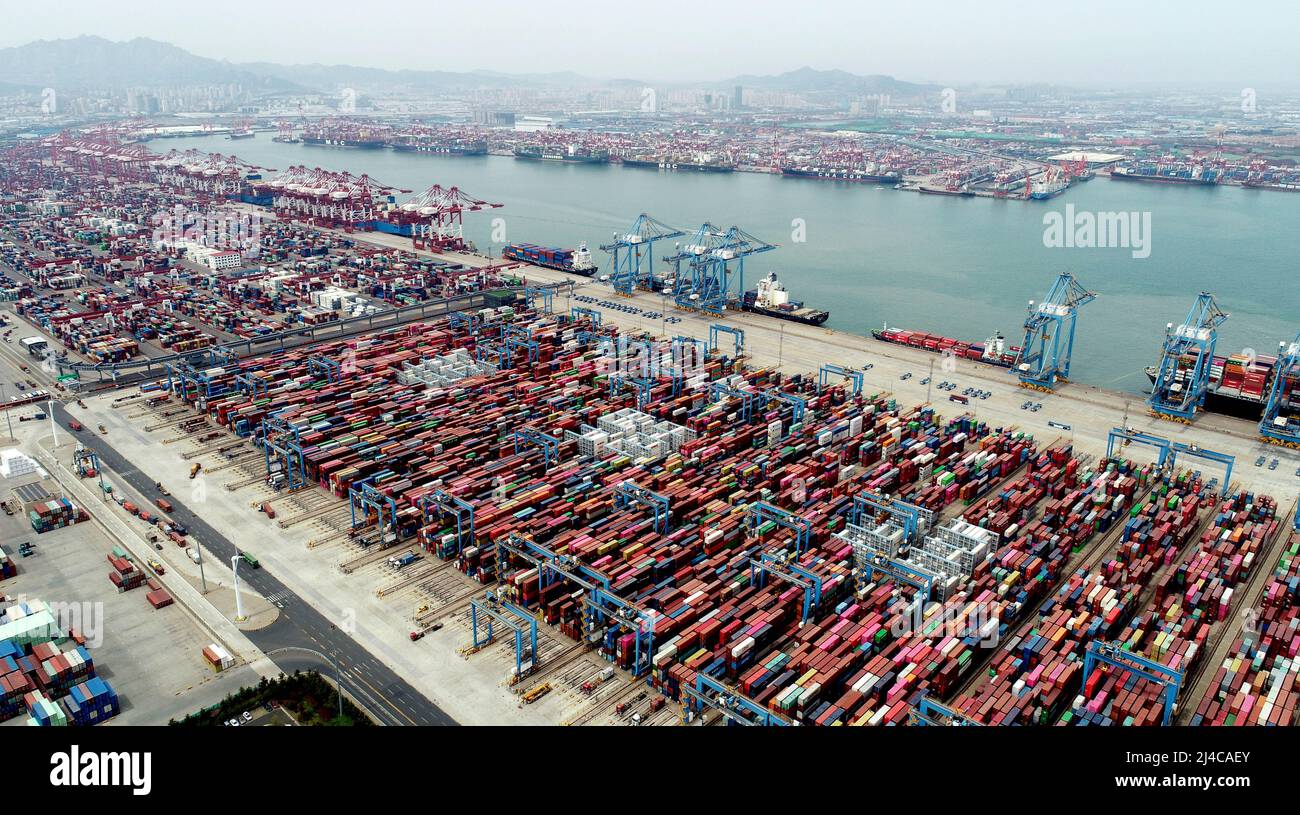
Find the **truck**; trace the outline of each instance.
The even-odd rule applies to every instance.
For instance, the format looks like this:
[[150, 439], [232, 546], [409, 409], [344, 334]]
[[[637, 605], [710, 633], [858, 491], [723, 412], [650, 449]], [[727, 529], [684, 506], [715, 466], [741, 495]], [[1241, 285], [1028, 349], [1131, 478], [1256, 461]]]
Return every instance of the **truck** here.
[[388, 560], [389, 565], [396, 569], [401, 569], [409, 565], [419, 558], [415, 552], [407, 552], [402, 555], [390, 557]]
[[240, 557], [249, 567], [255, 569], [260, 568], [260, 563], [256, 557], [248, 552], [241, 552]]

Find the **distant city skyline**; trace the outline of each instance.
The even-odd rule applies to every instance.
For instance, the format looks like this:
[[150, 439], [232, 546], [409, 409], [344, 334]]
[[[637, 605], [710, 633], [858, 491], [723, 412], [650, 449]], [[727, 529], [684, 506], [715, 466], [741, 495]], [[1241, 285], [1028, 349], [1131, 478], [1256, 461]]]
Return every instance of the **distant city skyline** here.
[[0, 48], [91, 34], [122, 41], [141, 36], [170, 43], [204, 57], [235, 62], [315, 63], [393, 69], [527, 73], [575, 72], [598, 78], [625, 78], [656, 82], [718, 82], [746, 74], [778, 74], [805, 66], [864, 74], [885, 74], [914, 82], [1067, 84], [1083, 87], [1296, 86], [1294, 43], [1300, 30], [1300, 7], [1270, 2], [1237, 3], [1229, 9], [1200, 0], [1139, 3], [1098, 0], [1087, 7], [994, 0], [973, 4], [956, 2], [890, 3], [829, 0], [794, 8], [768, 0], [662, 1], [652, 6], [621, 7], [591, 0], [569, 0], [565, 3], [485, 2], [442, 8], [413, 0], [388, 0], [369, 15], [354, 3], [320, 2], [305, 6], [236, 0], [171, 8], [137, 0], [109, 3], [67, 0], [56, 5], [11, 3], [0, 36]]

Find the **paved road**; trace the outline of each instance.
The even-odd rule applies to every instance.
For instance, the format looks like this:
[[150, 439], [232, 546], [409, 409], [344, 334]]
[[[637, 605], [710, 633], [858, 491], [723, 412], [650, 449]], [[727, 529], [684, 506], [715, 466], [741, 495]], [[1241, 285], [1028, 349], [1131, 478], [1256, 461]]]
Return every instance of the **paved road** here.
[[[375, 658], [349, 635], [339, 629], [315, 609], [263, 568], [240, 570], [240, 579], [264, 597], [273, 597], [283, 606], [275, 623], [262, 629], [244, 632], [263, 653], [286, 647], [304, 648], [336, 655], [346, 691], [380, 722], [390, 725], [456, 725], [452, 718]], [[187, 527], [209, 556], [229, 563], [237, 550], [233, 544], [185, 506], [176, 496], [171, 496], [173, 518]], [[153, 482], [114, 449], [107, 438], [102, 436], [95, 439], [95, 450], [103, 466], [144, 496], [155, 494]], [[281, 670], [316, 669], [328, 676], [332, 668], [319, 659], [299, 652], [290, 652], [270, 657]], [[66, 430], [70, 416], [61, 404], [55, 402], [55, 418]]]

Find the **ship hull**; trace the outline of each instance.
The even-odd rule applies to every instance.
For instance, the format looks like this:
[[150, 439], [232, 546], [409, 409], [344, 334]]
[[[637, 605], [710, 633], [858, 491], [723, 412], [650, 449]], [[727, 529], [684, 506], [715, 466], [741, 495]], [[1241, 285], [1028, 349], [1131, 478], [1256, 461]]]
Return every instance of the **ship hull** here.
[[[1207, 392], [1204, 410], [1215, 413], [1254, 421], [1258, 421], [1263, 417], [1266, 395], [1256, 399], [1246, 396], [1239, 396], [1222, 393], [1212, 386]], [[1146, 370], [1146, 374], [1153, 387], [1156, 380], [1156, 369], [1149, 366]]]
[[742, 310], [753, 313], [808, 325], [818, 326], [824, 324], [829, 318], [829, 313], [824, 311], [817, 311], [811, 315], [802, 315], [798, 313], [786, 312], [755, 305], [742, 305]]
[[460, 156], [474, 156], [487, 155], [488, 151], [486, 147], [478, 148], [461, 148], [426, 145], [392, 144], [392, 149], [397, 152]]
[[388, 145], [383, 141], [340, 139], [330, 139], [315, 137], [303, 137], [301, 140], [303, 144], [314, 146], [341, 147], [360, 149], [382, 149]]
[[802, 170], [794, 168], [781, 168], [782, 177], [799, 178], [827, 181], [840, 181], [854, 183], [875, 183], [891, 185], [901, 183], [901, 176], [885, 174], [868, 174], [862, 173], [846, 174], [824, 173], [808, 170]]
[[[872, 336], [877, 340], [884, 342], [937, 354], [943, 354], [946, 349], [942, 348], [931, 348], [915, 345], [879, 330], [872, 330]], [[1015, 363], [1014, 355], [1006, 355], [1002, 357], [986, 357], [982, 355], [977, 358], [966, 356], [959, 357], [975, 362], [1006, 368], [1012, 368]]]
[[1134, 181], [1150, 183], [1161, 183], [1188, 186], [1213, 186], [1217, 184], [1216, 180], [1212, 179], [1154, 175], [1148, 175], [1129, 173], [1122, 173], [1111, 171], [1110, 178], [1115, 180]]

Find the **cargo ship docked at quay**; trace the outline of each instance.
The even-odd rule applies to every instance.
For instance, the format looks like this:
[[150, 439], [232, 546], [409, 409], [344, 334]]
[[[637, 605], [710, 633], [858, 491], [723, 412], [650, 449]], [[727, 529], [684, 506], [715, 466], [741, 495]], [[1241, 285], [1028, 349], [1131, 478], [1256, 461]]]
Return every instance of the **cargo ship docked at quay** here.
[[895, 171], [884, 171], [838, 167], [805, 167], [783, 166], [779, 170], [784, 177], [863, 183], [876, 183], [890, 185], [896, 185], [903, 181], [901, 174]]
[[400, 134], [388, 144], [394, 151], [403, 152], [463, 156], [478, 156], [487, 155], [489, 151], [487, 142], [483, 140], [453, 139], [443, 139], [415, 134]]
[[1116, 166], [1110, 172], [1110, 178], [1118, 180], [1197, 186], [1211, 186], [1219, 183], [1217, 171], [1200, 167], [1165, 168], [1155, 165], [1138, 165], [1134, 166]]
[[802, 302], [790, 300], [788, 291], [777, 279], [776, 273], [772, 272], [759, 281], [755, 290], [745, 292], [740, 304], [742, 310], [758, 314], [815, 326], [824, 324], [830, 316], [828, 311], [805, 307]]
[[879, 341], [912, 347], [940, 354], [951, 352], [953, 356], [1002, 367], [1013, 368], [1018, 359], [1021, 349], [1015, 346], [1009, 346], [1004, 336], [999, 331], [982, 343], [973, 343], [939, 335], [918, 331], [902, 330], [886, 326], [879, 330], [872, 330], [872, 336]]
[[[1273, 375], [1278, 361], [1278, 357], [1259, 355], [1253, 359], [1243, 353], [1226, 356], [1213, 356], [1205, 405], [1206, 411], [1257, 421], [1262, 417], [1273, 383]], [[1157, 379], [1159, 369], [1155, 366], [1147, 366], [1145, 372], [1153, 386]]]
[[628, 167], [713, 173], [728, 173], [735, 171], [735, 165], [724, 161], [717, 161], [706, 158], [687, 159], [671, 157], [638, 156], [624, 158], [621, 163]]
[[388, 143], [383, 138], [371, 137], [355, 137], [329, 136], [321, 134], [304, 133], [300, 140], [304, 145], [369, 149], [384, 149]]
[[591, 164], [604, 163], [609, 162], [609, 155], [607, 151], [599, 150], [591, 150], [575, 146], [563, 147], [548, 147], [524, 146], [514, 148], [513, 154], [516, 158], [528, 160]]
[[585, 243], [581, 244], [575, 250], [541, 246], [525, 243], [506, 245], [502, 251], [502, 258], [555, 270], [592, 277], [599, 267], [592, 261], [592, 256]]

